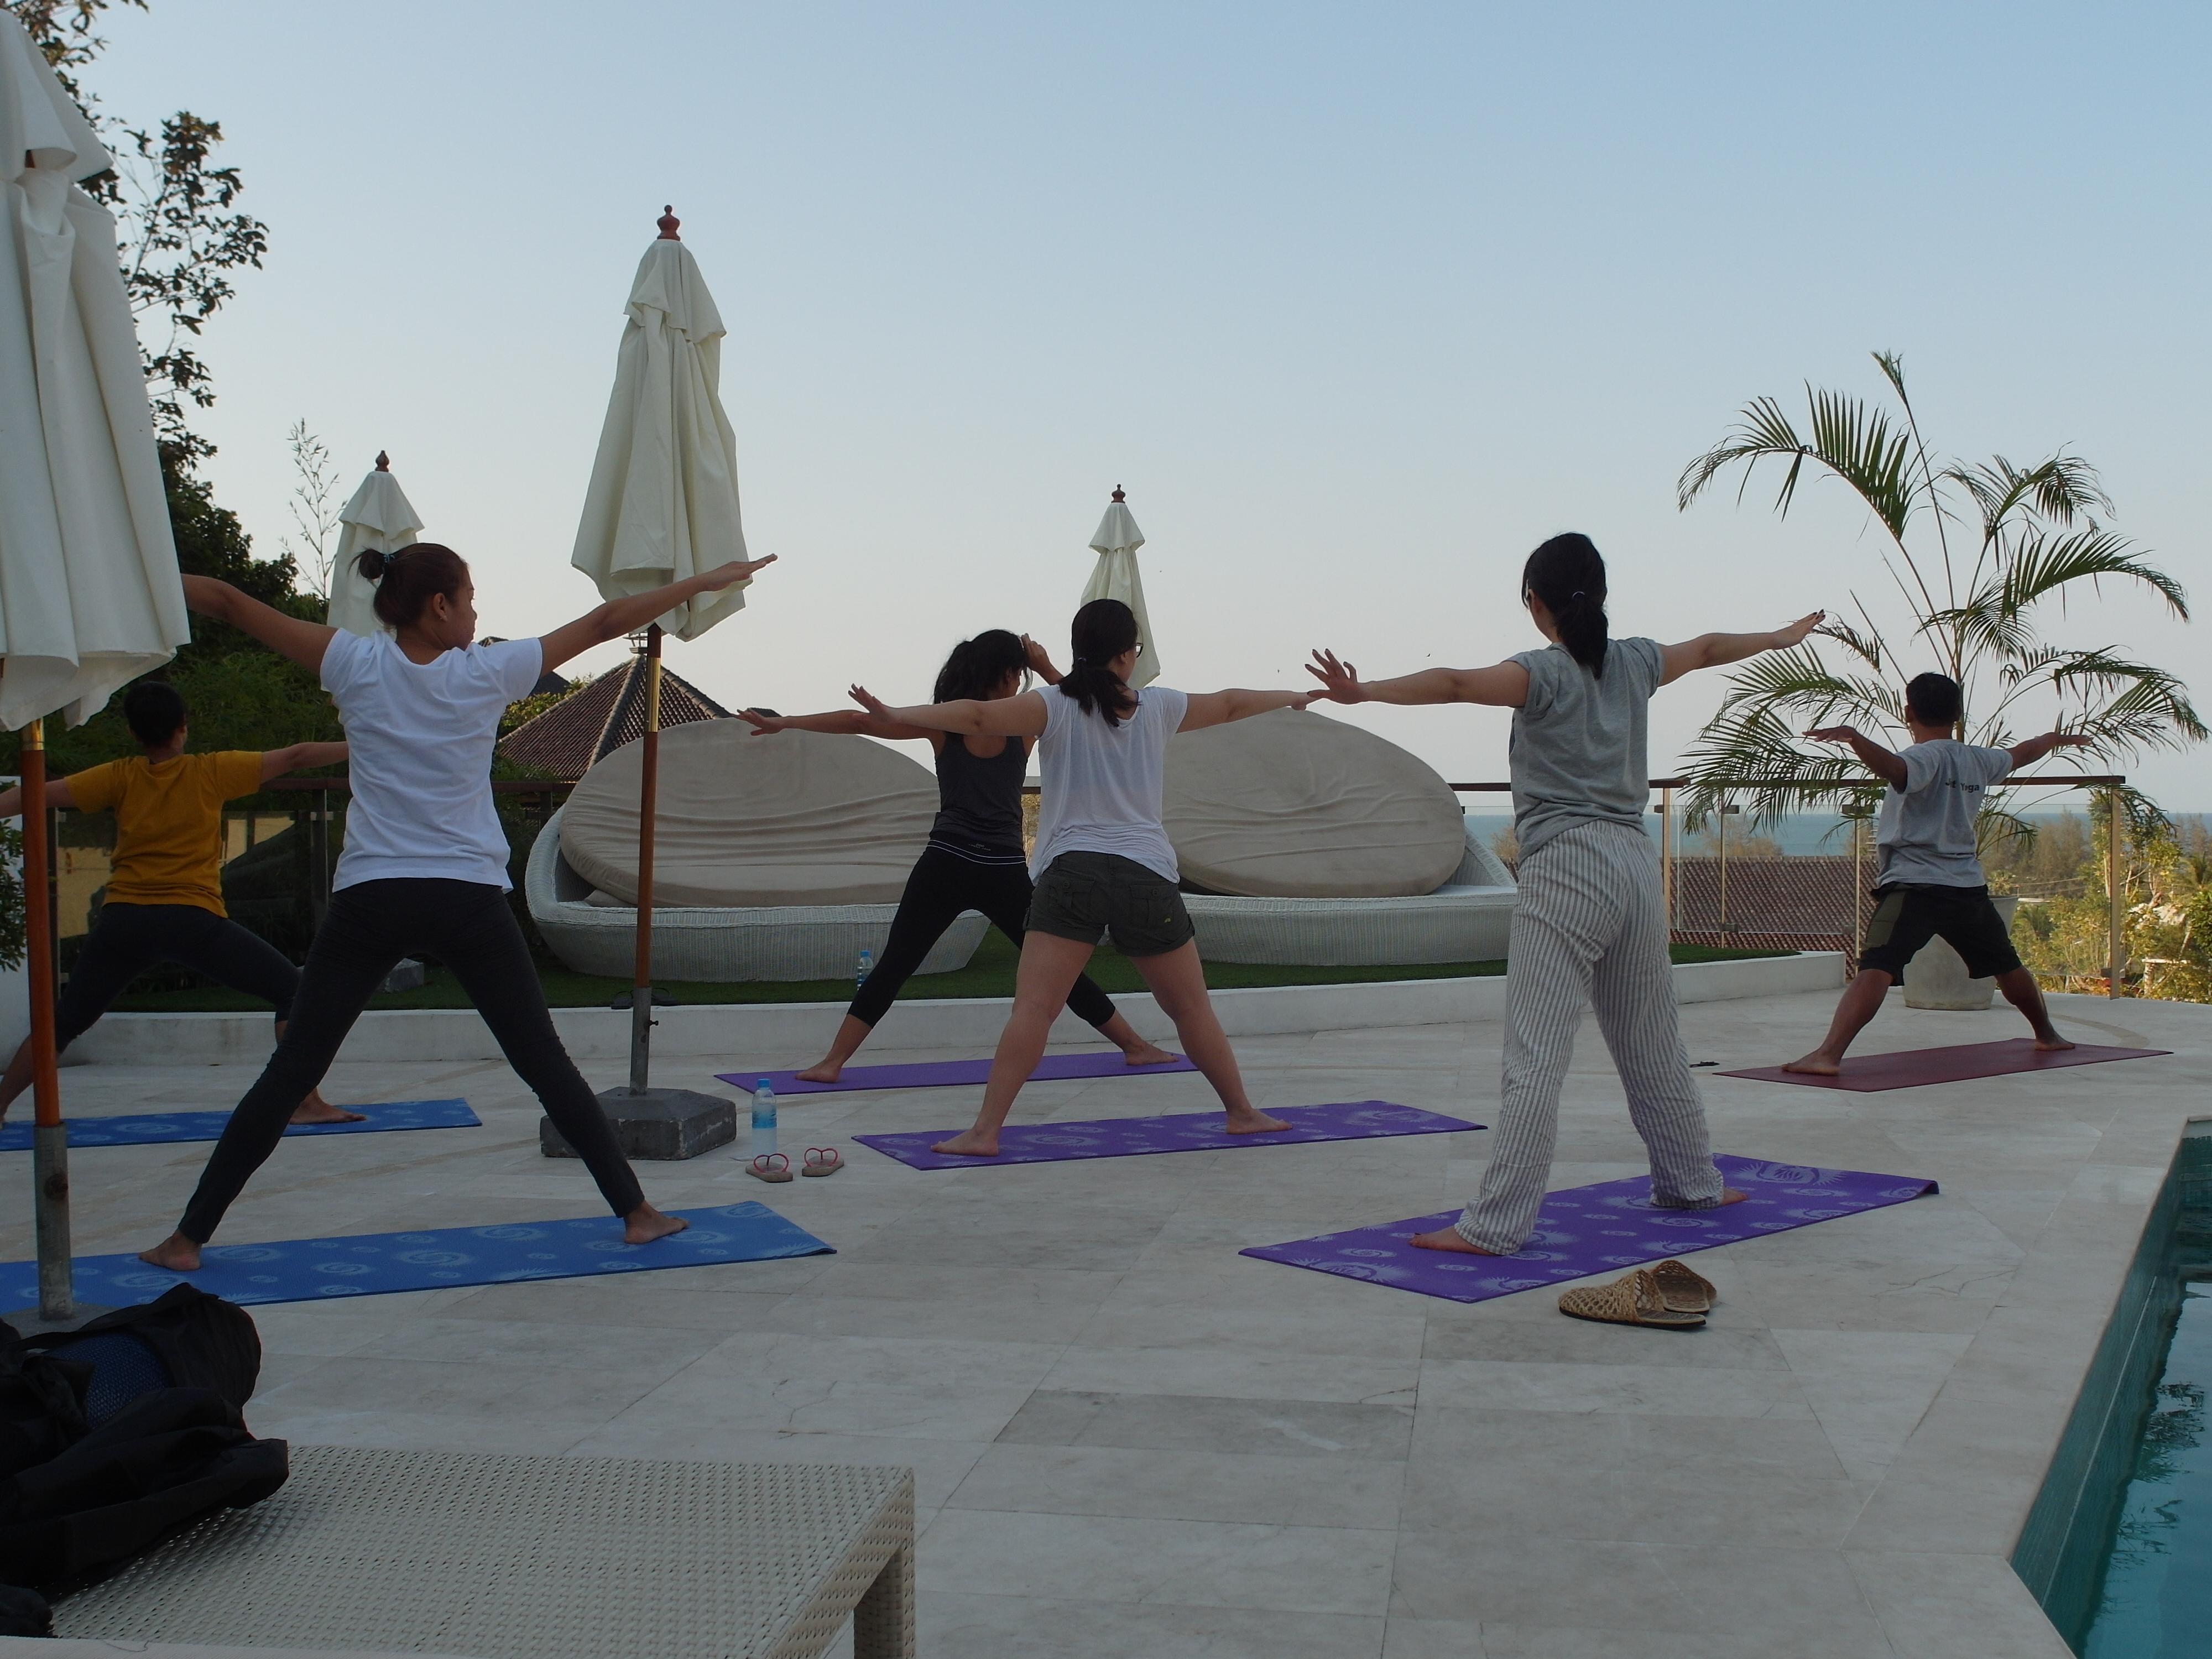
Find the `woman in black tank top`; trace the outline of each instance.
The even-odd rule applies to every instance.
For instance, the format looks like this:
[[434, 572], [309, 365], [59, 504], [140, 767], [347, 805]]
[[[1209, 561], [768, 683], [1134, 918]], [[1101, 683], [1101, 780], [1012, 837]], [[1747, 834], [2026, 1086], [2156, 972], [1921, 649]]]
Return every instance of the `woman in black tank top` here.
[[[1022, 798], [1030, 747], [1024, 738], [967, 738], [908, 726], [855, 709], [790, 717], [741, 711], [759, 736], [792, 729], [929, 742], [934, 751], [940, 804], [927, 844], [910, 875], [881, 954], [849, 1007], [826, 1056], [798, 1076], [807, 1081], [833, 1083], [948, 927], [965, 911], [979, 911], [1019, 947], [1032, 891], [1022, 833]], [[1006, 630], [991, 629], [956, 647], [938, 676], [934, 700], [996, 700], [1018, 695], [1032, 671], [1050, 684], [1060, 679], [1041, 646]], [[1141, 1038], [1087, 975], [1071, 988], [1066, 1006], [1120, 1048], [1132, 1066], [1164, 1065], [1175, 1057]]]

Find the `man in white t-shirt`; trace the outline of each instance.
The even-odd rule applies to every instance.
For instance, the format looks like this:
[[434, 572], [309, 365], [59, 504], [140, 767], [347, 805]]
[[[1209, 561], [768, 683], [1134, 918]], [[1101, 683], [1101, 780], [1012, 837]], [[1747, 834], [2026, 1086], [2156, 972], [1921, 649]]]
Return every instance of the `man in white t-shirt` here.
[[1987, 787], [2058, 747], [2084, 744], [2087, 738], [2054, 731], [2006, 748], [1968, 745], [1952, 737], [1963, 708], [1960, 687], [1947, 676], [1925, 672], [1905, 688], [1906, 725], [1915, 742], [1900, 752], [1892, 750], [1845, 725], [1808, 732], [1814, 740], [1847, 744], [1868, 768], [1888, 784], [1877, 830], [1876, 905], [1855, 975], [1846, 989], [1822, 1045], [1782, 1069], [1811, 1075], [1838, 1076], [1846, 1048], [1880, 1009], [1888, 988], [1903, 980], [1907, 963], [1934, 938], [1941, 937], [1960, 955], [1972, 978], [1996, 977], [1998, 990], [2030, 1021], [2038, 1050], [2064, 1050], [2075, 1046], [2057, 1032], [2033, 975], [2021, 963], [1990, 896], [1978, 856], [1977, 824]]

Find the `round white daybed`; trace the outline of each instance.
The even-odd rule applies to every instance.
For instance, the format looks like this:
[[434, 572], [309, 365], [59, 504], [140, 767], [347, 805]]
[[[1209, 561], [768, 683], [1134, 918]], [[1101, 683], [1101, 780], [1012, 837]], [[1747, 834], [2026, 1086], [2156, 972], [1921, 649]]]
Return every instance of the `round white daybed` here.
[[[671, 981], [798, 981], [851, 977], [863, 949], [880, 955], [908, 872], [923, 848], [938, 801], [933, 774], [903, 754], [864, 738], [795, 732], [760, 738], [742, 720], [691, 722], [662, 732], [657, 795], [653, 949], [654, 978]], [[641, 745], [633, 742], [595, 763], [538, 838], [526, 871], [525, 896], [532, 919], [555, 953], [577, 972], [624, 976], [634, 964]], [[921, 974], [949, 972], [967, 965], [989, 925], [974, 913], [961, 916], [921, 963]]]
[[1457, 799], [1443, 779], [1413, 755], [1361, 728], [1309, 712], [1282, 711], [1176, 737], [1169, 744], [1164, 821], [1181, 862], [1201, 956], [1221, 962], [1342, 966], [1483, 961], [1504, 958], [1518, 888], [1502, 864], [1471, 832]]

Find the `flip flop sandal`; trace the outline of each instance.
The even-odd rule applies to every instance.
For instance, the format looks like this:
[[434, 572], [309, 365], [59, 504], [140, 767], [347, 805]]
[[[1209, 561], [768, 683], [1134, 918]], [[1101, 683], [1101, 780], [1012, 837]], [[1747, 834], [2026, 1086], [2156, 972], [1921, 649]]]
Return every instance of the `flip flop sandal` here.
[[1681, 1330], [1699, 1329], [1706, 1323], [1702, 1315], [1668, 1311], [1650, 1273], [1639, 1268], [1608, 1285], [1573, 1288], [1561, 1293], [1558, 1304], [1562, 1314], [1589, 1321]]
[[787, 1157], [780, 1153], [768, 1153], [755, 1157], [748, 1165], [745, 1172], [754, 1177], [770, 1183], [787, 1182], [793, 1178]]
[[1657, 1288], [1666, 1309], [1672, 1313], [1708, 1313], [1718, 1298], [1715, 1286], [1678, 1259], [1668, 1259], [1655, 1264], [1647, 1270]]
[[823, 1147], [807, 1148], [804, 1154], [800, 1173], [805, 1176], [815, 1177], [832, 1176], [843, 1167], [842, 1154], [836, 1149]]

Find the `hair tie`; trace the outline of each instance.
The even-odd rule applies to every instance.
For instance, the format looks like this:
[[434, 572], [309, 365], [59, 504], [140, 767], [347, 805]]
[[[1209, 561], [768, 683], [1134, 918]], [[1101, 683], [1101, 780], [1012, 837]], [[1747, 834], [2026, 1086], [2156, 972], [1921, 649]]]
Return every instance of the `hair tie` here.
[[1586, 598], [1586, 592], [1583, 590], [1575, 590], [1570, 596], [1570, 600], [1579, 599]]

